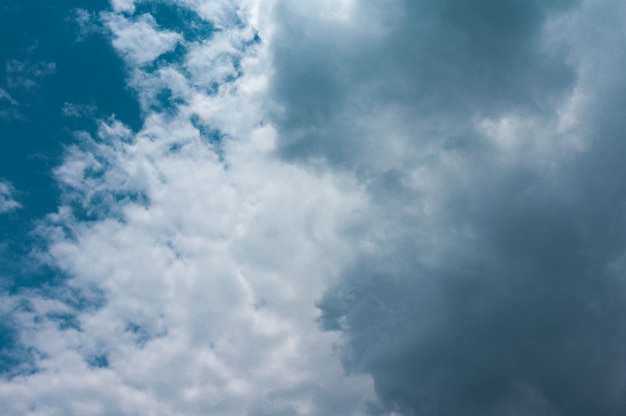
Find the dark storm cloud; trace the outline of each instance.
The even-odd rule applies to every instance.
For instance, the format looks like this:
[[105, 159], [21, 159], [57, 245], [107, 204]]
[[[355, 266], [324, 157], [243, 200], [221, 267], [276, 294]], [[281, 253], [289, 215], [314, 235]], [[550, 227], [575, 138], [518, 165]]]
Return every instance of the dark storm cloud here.
[[575, 79], [574, 70], [564, 62], [564, 51], [545, 44], [542, 31], [545, 21], [569, 8], [574, 2], [504, 1], [484, 0], [473, 2], [449, 1], [383, 2], [364, 1], [357, 4], [358, 11], [349, 24], [323, 19], [303, 21], [302, 14], [311, 13], [288, 6], [279, 7], [283, 25], [279, 27], [275, 50], [276, 75], [274, 86], [276, 96], [285, 104], [281, 122], [283, 155], [289, 157], [320, 156], [339, 164], [351, 163], [357, 158], [358, 148], [364, 146], [363, 132], [353, 123], [355, 114], [376, 116], [381, 108], [392, 107], [408, 122], [442, 121], [460, 124], [475, 116], [495, 115], [514, 110], [537, 112], [549, 111], [554, 102], [570, 89]]
[[[585, 194], [591, 190], [575, 187], [580, 196], [569, 198], [555, 195], [559, 190], [535, 182], [536, 192], [519, 183], [506, 181], [495, 188], [464, 195], [460, 198], [471, 206], [467, 213], [456, 198], [443, 208], [450, 218], [436, 230], [444, 238], [459, 238], [462, 247], [445, 251], [446, 257], [427, 268], [417, 260], [426, 244], [407, 238], [394, 243], [379, 257], [362, 259], [320, 303], [322, 328], [343, 331], [346, 340], [342, 357], [347, 370], [368, 372], [374, 377], [379, 395], [388, 405], [407, 414], [470, 415], [498, 414], [554, 414], [558, 415], [623, 414], [626, 325], [626, 312], [623, 276], [624, 218], [618, 207], [610, 200], [590, 200]], [[445, 236], [446, 232], [464, 227], [472, 229], [472, 236]], [[536, 406], [552, 410], [541, 413]]]
[[[305, 12], [284, 6], [283, 42], [277, 45], [275, 91], [285, 110], [282, 116], [282, 156], [292, 159], [325, 158], [333, 165], [354, 170], [368, 188], [373, 210], [347, 233], [357, 244], [368, 240], [376, 248], [367, 250], [319, 302], [321, 328], [342, 333], [341, 360], [348, 371], [372, 374], [384, 411], [397, 411], [404, 415], [623, 415], [626, 404], [626, 255], [626, 164], [626, 124], [622, 112], [626, 98], [626, 83], [619, 69], [625, 53], [615, 46], [624, 38], [617, 18], [601, 18], [612, 5], [617, 16], [623, 15], [616, 1], [593, 5], [570, 2], [498, 1], [423, 1], [403, 4], [363, 2], [353, 21], [339, 23], [303, 17]], [[577, 93], [584, 97], [584, 110], [574, 111], [575, 126], [565, 132], [556, 127]], [[478, 119], [519, 123], [513, 140], [509, 129], [497, 129], [489, 140]], [[378, 34], [358, 32], [359, 21], [385, 26]], [[389, 148], [400, 144], [403, 150], [390, 162], [381, 162]], [[547, 33], [560, 21], [565, 32]], [[394, 113], [393, 122], [379, 116], [386, 111]], [[381, 127], [373, 137], [367, 130], [374, 125]], [[502, 144], [516, 139], [513, 151]], [[415, 186], [419, 178], [433, 186]], [[593, 33], [594, 42], [587, 41], [583, 33]]]

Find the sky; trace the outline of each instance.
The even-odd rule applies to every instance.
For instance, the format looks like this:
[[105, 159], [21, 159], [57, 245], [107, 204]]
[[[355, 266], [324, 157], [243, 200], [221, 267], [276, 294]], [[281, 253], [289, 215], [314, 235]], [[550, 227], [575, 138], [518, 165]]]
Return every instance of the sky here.
[[626, 75], [626, 3], [618, 0], [302, 0], [58, 0], [2, 0], [0, 6], [0, 411], [2, 415], [305, 416], [626, 416]]

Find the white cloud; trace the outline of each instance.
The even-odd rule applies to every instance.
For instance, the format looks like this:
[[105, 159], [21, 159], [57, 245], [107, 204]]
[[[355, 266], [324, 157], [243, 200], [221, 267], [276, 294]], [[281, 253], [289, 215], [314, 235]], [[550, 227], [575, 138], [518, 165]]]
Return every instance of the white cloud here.
[[[15, 407], [26, 401], [67, 414], [79, 414], [79, 404], [81, 414], [99, 414], [97, 409], [133, 414], [143, 409], [160, 409], [154, 414], [256, 414], [256, 405], [268, 411], [323, 415], [327, 400], [343, 402], [345, 414], [358, 414], [369, 389], [366, 379], [346, 378], [330, 353], [333, 338], [316, 330], [314, 302], [345, 259], [348, 249], [334, 230], [362, 203], [350, 188], [350, 180], [316, 175], [248, 152], [249, 144], [233, 142], [226, 153], [228, 169], [187, 121], [167, 122], [157, 116], [149, 121], [132, 143], [120, 144], [103, 134], [99, 140], [112, 140], [91, 158], [75, 149], [58, 172], [64, 183], [88, 198], [96, 192], [143, 192], [150, 205], [128, 202], [120, 209], [122, 221], [107, 219], [88, 225], [61, 214], [52, 217], [51, 227], [58, 225], [71, 229], [71, 240], [55, 234], [55, 228], [49, 229], [50, 256], [71, 278], [69, 285], [86, 294], [94, 287], [102, 289], [106, 304], [96, 310], [75, 312], [82, 331], [58, 329], [50, 318], [36, 324], [34, 319], [47, 316], [44, 310], [21, 314], [23, 335], [22, 341], [45, 356], [37, 362], [41, 372], [0, 387], [0, 391], [15, 397]], [[106, 354], [110, 369], [91, 369], [86, 366], [91, 356]], [[53, 400], [54, 390], [43, 380], [60, 376], [63, 393]], [[107, 165], [106, 173], [99, 179], [88, 178], [93, 170]], [[267, 127], [255, 135], [274, 134]], [[181, 146], [175, 153], [167, 150], [174, 144]], [[272, 399], [284, 393], [286, 400]], [[97, 164], [100, 156], [107, 162]]]
[[118, 13], [125, 12], [133, 13], [135, 11], [135, 7], [134, 0], [111, 0], [111, 5], [114, 11]]
[[73, 18], [78, 26], [78, 32], [76, 36], [76, 41], [82, 41], [88, 37], [92, 35], [99, 34], [103, 34], [104, 30], [98, 17], [96, 13], [92, 13], [87, 10], [79, 8], [73, 9]]
[[123, 57], [125, 57], [132, 65], [144, 65], [149, 63], [164, 53], [171, 50], [182, 40], [182, 36], [178, 33], [165, 30], [160, 30], [156, 27], [156, 23], [150, 14], [144, 14], [134, 19], [115, 13], [103, 13], [103, 20], [105, 24], [114, 35], [113, 45]]
[[[63, 189], [63, 205], [40, 225], [37, 232], [48, 241], [48, 251], [41, 256], [68, 276], [67, 284], [53, 295], [24, 292], [22, 303], [13, 297], [22, 345], [35, 351], [35, 373], [0, 381], [0, 397], [7, 412], [15, 414], [77, 415], [142, 414], [165, 415], [359, 415], [365, 412], [366, 402], [374, 399], [371, 381], [363, 375], [346, 376], [331, 350], [338, 337], [318, 330], [315, 302], [351, 259], [352, 248], [341, 236], [367, 201], [352, 175], [332, 173], [323, 166], [303, 167], [281, 161], [273, 155], [277, 132], [268, 120], [266, 101], [268, 51], [261, 45], [243, 46], [253, 31], [240, 25], [228, 27], [205, 42], [190, 47], [184, 60], [147, 73], [139, 68], [174, 46], [181, 36], [161, 29], [146, 15], [132, 21], [117, 13], [104, 18], [113, 34], [113, 44], [141, 78], [131, 81], [141, 96], [167, 85], [182, 101], [174, 115], [148, 112], [142, 129], [134, 133], [116, 119], [102, 121], [97, 134], [81, 133], [54, 174]], [[97, 219], [83, 222], [72, 211], [79, 207]], [[86, 308], [73, 306], [80, 301], [100, 305]], [[221, 141], [212, 140], [207, 131], [222, 134]], [[234, 78], [233, 60], [237, 59], [240, 73]], [[75, 325], [66, 325], [60, 316], [70, 316]], [[206, 91], [214, 83], [220, 83], [218, 90]], [[75, 106], [67, 105], [67, 112], [75, 113]], [[117, 3], [115, 11], [127, 10]]]

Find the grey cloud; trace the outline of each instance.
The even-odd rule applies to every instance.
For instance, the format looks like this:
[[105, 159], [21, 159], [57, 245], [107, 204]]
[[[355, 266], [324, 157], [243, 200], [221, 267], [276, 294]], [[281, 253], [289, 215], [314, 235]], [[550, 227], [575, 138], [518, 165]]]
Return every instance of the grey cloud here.
[[[402, 4], [362, 2], [350, 23], [303, 17], [304, 12], [284, 6], [283, 41], [276, 46], [275, 95], [285, 110], [280, 119], [282, 157], [299, 161], [322, 157], [341, 170], [352, 170], [362, 181], [371, 197], [371, 210], [345, 233], [364, 252], [319, 302], [321, 329], [341, 332], [340, 357], [347, 372], [371, 374], [384, 411], [410, 415], [623, 415], [626, 402], [626, 288], [624, 284], [626, 233], [626, 180], [623, 109], [626, 90], [619, 66], [625, 55], [617, 46], [625, 39], [618, 18], [599, 20], [599, 9], [611, 8], [616, 16], [624, 16], [616, 1], [593, 5], [564, 2], [419, 2]], [[523, 120], [514, 137], [505, 127], [489, 136], [476, 120], [499, 120], [505, 125]], [[562, 115], [581, 96], [582, 105], [572, 114], [573, 124], [564, 131]], [[360, 21], [382, 24], [380, 33], [359, 33]], [[584, 38], [593, 29], [594, 43]]]
[[[485, 0], [471, 3], [450, 0], [442, 2], [428, 1], [408, 2], [390, 1], [383, 3], [368, 1], [358, 2], [359, 10], [348, 25], [322, 19], [302, 19], [303, 10], [283, 4], [279, 9], [283, 21], [275, 48], [276, 76], [274, 82], [275, 95], [285, 108], [279, 124], [282, 129], [282, 155], [290, 158], [323, 157], [336, 164], [355, 164], [364, 151], [378, 146], [368, 142], [387, 139], [383, 137], [369, 138], [355, 121], [355, 116], [379, 117], [382, 110], [392, 111], [412, 128], [415, 123], [440, 123], [460, 125], [476, 116], [493, 116], [512, 111], [532, 112], [538, 114], [551, 110], [555, 102], [570, 90], [575, 80], [575, 70], [564, 62], [565, 50], [545, 43], [542, 34], [544, 21], [572, 6], [574, 1], [550, 2], [531, 2]], [[413, 143], [421, 139], [413, 136]]]
[[[393, 243], [380, 257], [362, 259], [320, 303], [322, 328], [341, 331], [345, 338], [342, 359], [348, 371], [368, 372], [374, 377], [379, 395], [387, 405], [409, 415], [464, 415], [539, 413], [519, 394], [529, 391], [555, 415], [618, 414], [623, 411], [625, 355], [621, 352], [626, 341], [623, 265], [614, 263], [623, 253], [625, 223], [606, 205], [577, 199], [564, 201], [544, 189], [541, 196], [508, 199], [507, 193], [523, 195], [524, 191], [519, 184], [512, 190], [498, 188], [484, 192], [473, 190], [468, 197], [478, 214], [465, 213], [457, 206], [446, 207], [451, 221], [436, 229], [442, 236], [447, 230], [470, 226], [473, 230], [472, 237], [461, 237], [462, 248], [445, 250], [446, 257], [428, 268], [418, 259], [427, 244], [409, 238]], [[504, 406], [512, 406], [510, 413], [497, 413]]]

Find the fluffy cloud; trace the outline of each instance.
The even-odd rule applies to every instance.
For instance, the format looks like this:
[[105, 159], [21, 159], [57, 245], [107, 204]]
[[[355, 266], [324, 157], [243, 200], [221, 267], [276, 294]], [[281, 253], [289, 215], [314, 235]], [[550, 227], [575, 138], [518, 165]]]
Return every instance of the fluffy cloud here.
[[154, 18], [149, 14], [143, 14], [136, 18], [129, 18], [123, 15], [115, 13], [105, 14], [104, 20], [107, 26], [114, 36], [113, 45], [131, 64], [136, 65], [146, 64], [152, 61], [164, 53], [172, 50], [181, 39], [180, 34], [172, 31], [164, 30], [160, 30], [156, 25]]
[[111, 5], [114, 11], [119, 13], [120, 12], [128, 12], [132, 13], [135, 11], [135, 7], [134, 0], [112, 0]]
[[[114, 118], [101, 121], [97, 133], [79, 132], [54, 174], [64, 193], [61, 207], [38, 225], [37, 234], [46, 241], [46, 249], [37, 255], [66, 279], [59, 287], [25, 291], [3, 299], [17, 333], [17, 343], [32, 360], [9, 372], [0, 385], [4, 412], [13, 414], [80, 415], [136, 414], [179, 415], [362, 414], [374, 399], [370, 379], [363, 376], [346, 377], [331, 348], [337, 337], [317, 330], [315, 301], [350, 258], [350, 246], [339, 234], [366, 202], [353, 176], [332, 174], [324, 166], [306, 168], [284, 162], [272, 156], [277, 131], [268, 123], [263, 98], [267, 83], [267, 53], [255, 39], [255, 31], [245, 25], [247, 9], [242, 7], [237, 25], [224, 28], [207, 39], [186, 43], [180, 60], [153, 62], [184, 35], [160, 29], [155, 19], [145, 13], [137, 17], [113, 12], [102, 15], [112, 33], [113, 44], [128, 63], [132, 84], [144, 104], [164, 90], [170, 90], [172, 99], [156, 110], [146, 103], [144, 126], [136, 133]], [[67, 104], [65, 113], [74, 114], [75, 106]]]

